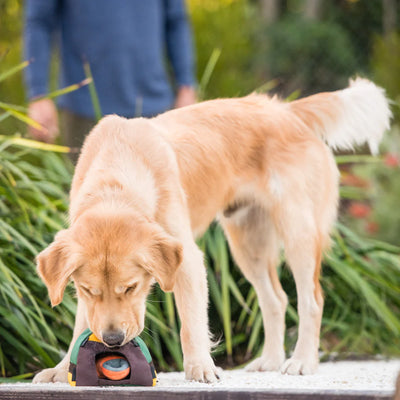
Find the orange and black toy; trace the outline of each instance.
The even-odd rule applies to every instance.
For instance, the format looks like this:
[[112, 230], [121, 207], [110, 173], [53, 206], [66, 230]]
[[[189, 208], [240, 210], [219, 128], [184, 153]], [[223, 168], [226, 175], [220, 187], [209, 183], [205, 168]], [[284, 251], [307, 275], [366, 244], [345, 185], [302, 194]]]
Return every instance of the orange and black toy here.
[[107, 348], [88, 328], [79, 337], [75, 343], [71, 354], [68, 378], [70, 385], [75, 386], [106, 386], [113, 385], [136, 386], [155, 386], [156, 382], [156, 374], [150, 353], [146, 345], [141, 338], [137, 337], [121, 347]]

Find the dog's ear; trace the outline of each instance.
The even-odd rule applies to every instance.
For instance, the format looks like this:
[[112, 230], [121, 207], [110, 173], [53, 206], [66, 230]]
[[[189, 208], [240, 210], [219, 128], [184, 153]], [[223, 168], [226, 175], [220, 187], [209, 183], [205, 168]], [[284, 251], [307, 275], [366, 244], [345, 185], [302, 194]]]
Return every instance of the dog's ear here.
[[180, 242], [159, 229], [158, 229], [153, 233], [152, 242], [150, 246], [150, 260], [146, 261], [144, 266], [147, 271], [154, 277], [159, 284], [161, 289], [165, 292], [169, 292], [172, 291], [175, 283], [177, 271], [183, 260], [183, 249]]
[[78, 265], [71, 249], [71, 235], [68, 229], [59, 232], [55, 237], [54, 242], [36, 256], [37, 270], [39, 275], [47, 287], [52, 306], [58, 305], [62, 300], [65, 288], [71, 275], [76, 269]]

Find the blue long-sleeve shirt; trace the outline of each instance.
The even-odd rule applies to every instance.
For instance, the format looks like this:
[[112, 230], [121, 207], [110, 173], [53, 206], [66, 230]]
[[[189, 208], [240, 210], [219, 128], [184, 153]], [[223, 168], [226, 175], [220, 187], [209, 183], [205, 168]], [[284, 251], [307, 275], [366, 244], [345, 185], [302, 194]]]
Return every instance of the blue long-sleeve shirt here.
[[[61, 58], [60, 88], [82, 81], [85, 77], [83, 63], [87, 61], [91, 69], [103, 114], [115, 113], [127, 117], [142, 115], [149, 116], [162, 112], [171, 107], [173, 100], [173, 94], [169, 80], [165, 63], [165, 54], [167, 54], [174, 73], [175, 82], [177, 86], [194, 84], [194, 67], [191, 32], [186, 13], [184, 0], [25, 0], [25, 28], [24, 32], [25, 58], [33, 61], [26, 71], [25, 75], [29, 99], [48, 93], [50, 53], [55, 39], [59, 45]], [[76, 91], [58, 98], [59, 106], [83, 116], [94, 117], [94, 111], [88, 88], [83, 87]]]

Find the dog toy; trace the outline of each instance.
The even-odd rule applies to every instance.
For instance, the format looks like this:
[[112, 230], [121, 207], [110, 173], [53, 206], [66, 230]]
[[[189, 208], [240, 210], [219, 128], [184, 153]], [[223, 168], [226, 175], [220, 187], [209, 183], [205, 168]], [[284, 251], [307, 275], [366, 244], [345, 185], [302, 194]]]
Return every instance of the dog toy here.
[[125, 357], [117, 354], [112, 354], [108, 355], [101, 355], [96, 361], [96, 367], [97, 373], [100, 378], [107, 378], [111, 380], [117, 381], [125, 378], [129, 375], [130, 371], [130, 367], [128, 362]]
[[110, 385], [139, 386], [155, 386], [156, 382], [156, 374], [150, 353], [146, 345], [141, 338], [137, 337], [124, 345], [119, 347], [109, 348], [105, 345], [87, 328], [79, 337], [75, 343], [71, 355], [68, 376], [68, 381], [71, 386], [106, 386]]

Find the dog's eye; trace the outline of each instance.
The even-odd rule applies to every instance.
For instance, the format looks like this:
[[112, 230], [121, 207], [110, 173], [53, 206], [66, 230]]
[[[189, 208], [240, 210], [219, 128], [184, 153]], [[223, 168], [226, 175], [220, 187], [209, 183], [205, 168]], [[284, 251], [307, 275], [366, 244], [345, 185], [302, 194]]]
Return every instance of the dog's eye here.
[[82, 292], [88, 296], [91, 296], [92, 294], [90, 290], [90, 289], [87, 288], [83, 286], [79, 286], [80, 290], [82, 290]]
[[90, 297], [96, 296], [100, 296], [101, 295], [101, 291], [98, 289], [94, 288], [90, 288], [80, 285], [79, 286], [80, 290], [86, 295]]
[[129, 294], [134, 292], [138, 285], [137, 283], [134, 283], [125, 290], [125, 294]]

